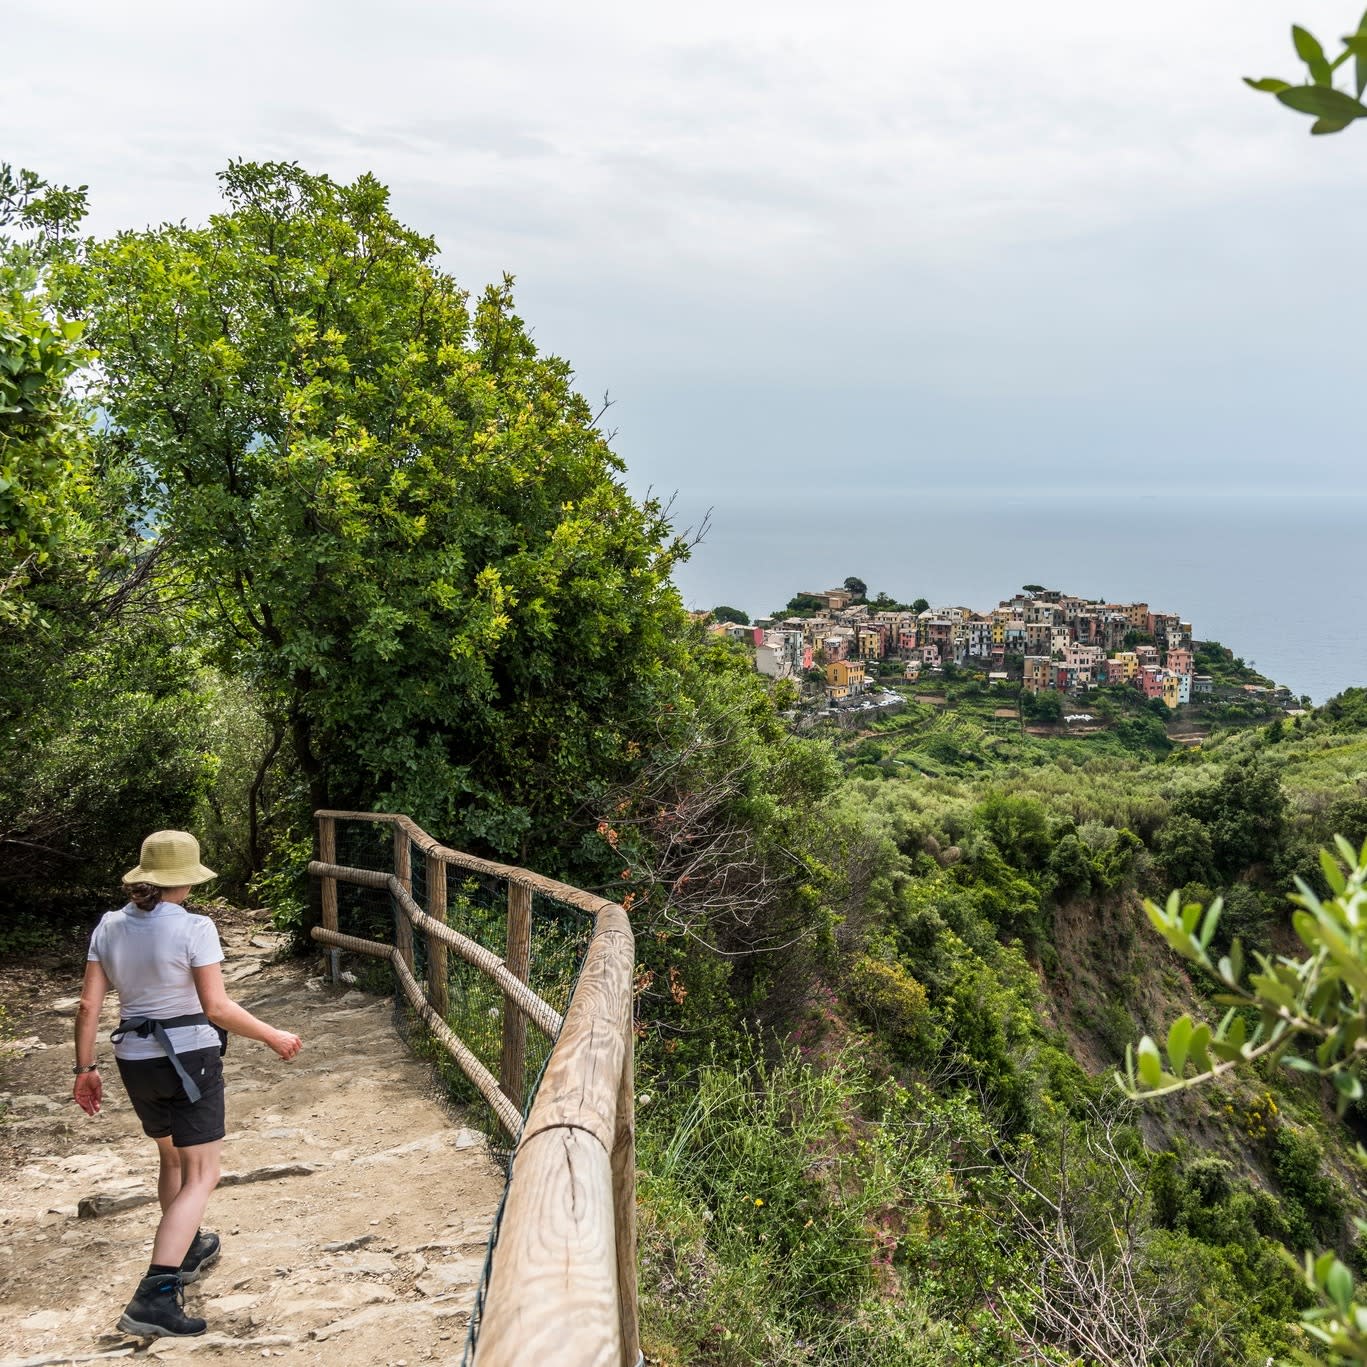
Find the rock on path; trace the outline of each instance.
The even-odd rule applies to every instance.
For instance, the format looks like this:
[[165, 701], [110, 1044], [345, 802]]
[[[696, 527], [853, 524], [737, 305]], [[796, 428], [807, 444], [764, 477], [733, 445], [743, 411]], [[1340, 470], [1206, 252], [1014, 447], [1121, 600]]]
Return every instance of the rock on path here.
[[[264, 1359], [333, 1366], [458, 1361], [502, 1179], [481, 1135], [463, 1126], [434, 1094], [429, 1069], [410, 1055], [393, 1028], [390, 1002], [327, 986], [302, 962], [272, 963], [273, 940], [249, 921], [234, 925], [218, 917], [226, 954], [225, 977], [235, 998], [273, 1024], [302, 1035], [305, 1050], [288, 1065], [257, 1043], [233, 1039], [224, 1062], [229, 1101], [224, 1183], [211, 1199], [205, 1225], [223, 1235], [223, 1254], [217, 1265], [185, 1290], [187, 1311], [210, 1321], [202, 1339], [154, 1340], [149, 1355], [259, 1364]], [[68, 984], [30, 1018], [18, 1057], [2, 1061], [9, 1110], [0, 1129], [15, 1160], [0, 1176], [0, 1367], [143, 1356], [140, 1342], [113, 1328], [149, 1258], [156, 1218], [154, 1145], [143, 1136], [110, 1063], [101, 1115], [86, 1118], [70, 1100], [72, 990]], [[101, 1033], [101, 1062], [110, 1061], [111, 1010]]]

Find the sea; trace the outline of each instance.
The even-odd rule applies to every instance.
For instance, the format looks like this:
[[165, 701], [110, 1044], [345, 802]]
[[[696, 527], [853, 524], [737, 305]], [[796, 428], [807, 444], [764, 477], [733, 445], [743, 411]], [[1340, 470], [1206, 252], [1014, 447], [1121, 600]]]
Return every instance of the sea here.
[[[1259, 671], [1317, 704], [1348, 687], [1367, 685], [1367, 496], [1300, 492], [1037, 492], [1006, 494], [985, 490], [908, 493], [837, 487], [722, 496], [712, 503], [706, 533], [675, 577], [687, 604], [697, 609], [729, 604], [756, 616], [774, 613], [795, 593], [838, 586], [851, 575], [905, 603], [924, 596], [933, 605], [988, 610], [1029, 583], [1108, 601], [1141, 601], [1192, 622], [1195, 638], [1218, 640]], [[676, 525], [700, 526], [707, 505], [675, 506]]]

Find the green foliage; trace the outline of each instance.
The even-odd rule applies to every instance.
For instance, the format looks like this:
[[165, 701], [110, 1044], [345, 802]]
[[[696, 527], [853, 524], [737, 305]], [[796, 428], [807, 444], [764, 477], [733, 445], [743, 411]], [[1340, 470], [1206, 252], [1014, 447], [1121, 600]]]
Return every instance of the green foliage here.
[[[1146, 1035], [1133, 1053], [1127, 1048], [1125, 1088], [1130, 1094], [1154, 1096], [1179, 1091], [1267, 1055], [1294, 1070], [1323, 1076], [1332, 1082], [1341, 1112], [1363, 1097], [1361, 1041], [1367, 1034], [1367, 844], [1359, 851], [1340, 838], [1337, 859], [1325, 851], [1321, 866], [1333, 896], [1322, 900], [1302, 880], [1291, 900], [1300, 908], [1293, 917], [1294, 929], [1306, 952], [1304, 958], [1255, 956], [1258, 971], [1246, 975], [1238, 939], [1216, 965], [1209, 955], [1221, 913], [1221, 903], [1181, 905], [1175, 893], [1164, 909], [1146, 902], [1148, 918], [1173, 948], [1216, 980], [1226, 989], [1215, 999], [1230, 1008], [1216, 1030], [1185, 1015], [1172, 1023], [1166, 1039], [1167, 1069], [1159, 1046]], [[1284, 1126], [1277, 1131], [1273, 1162], [1286, 1196], [1285, 1213], [1290, 1237], [1308, 1242], [1306, 1236], [1333, 1237], [1342, 1218], [1341, 1202], [1332, 1183], [1322, 1174], [1319, 1146], [1310, 1138]], [[1316, 1258], [1306, 1253], [1306, 1281], [1324, 1303], [1305, 1317], [1306, 1330], [1349, 1362], [1367, 1362], [1367, 1308], [1357, 1305], [1352, 1275], [1332, 1252]]]
[[0, 523], [6, 531], [0, 563], [0, 611], [14, 612], [13, 591], [26, 580], [28, 570], [47, 561], [54, 546], [68, 534], [71, 522], [70, 506], [79, 495], [79, 484], [88, 477], [84, 438], [65, 396], [64, 384], [84, 358], [75, 345], [81, 330], [79, 323], [47, 320], [39, 303], [18, 293], [0, 294]]
[[306, 867], [315, 854], [312, 831], [301, 832], [290, 829], [282, 833], [273, 843], [265, 866], [252, 881], [250, 890], [253, 897], [272, 910], [272, 926], [278, 930], [286, 931], [302, 942], [309, 919], [308, 911], [309, 885]]
[[221, 177], [227, 207], [204, 228], [173, 225], [99, 242], [64, 278], [66, 297], [88, 316], [106, 382], [101, 396], [120, 441], [154, 474], [155, 518], [176, 530], [165, 554], [204, 587], [204, 621], [229, 669], [249, 672], [287, 715], [312, 802], [399, 808], [454, 842], [557, 866], [579, 837], [585, 796], [628, 777], [658, 717], [673, 705], [688, 632], [669, 573], [687, 548], [671, 538], [659, 503], [635, 504], [565, 362], [539, 355], [513, 306], [510, 280], [472, 300], [435, 264], [436, 244], [393, 218], [385, 188], [366, 175], [346, 186], [286, 164], [234, 163]]
[[923, 1053], [934, 1040], [926, 989], [900, 964], [862, 955], [850, 966], [845, 979], [845, 989], [854, 1007], [868, 1024], [896, 1053], [913, 1056]]
[[1281, 851], [1286, 835], [1288, 802], [1277, 770], [1267, 761], [1232, 762], [1203, 786], [1179, 793], [1172, 803], [1173, 815], [1194, 818], [1208, 833], [1214, 867], [1224, 876], [1233, 876], [1252, 864], [1273, 862]]
[[1048, 723], [1061, 723], [1064, 715], [1064, 700], [1062, 695], [1052, 689], [1037, 693], [1024, 692], [1021, 698], [1024, 714], [1035, 720]]
[[[0, 906], [34, 906], [60, 894], [92, 905], [115, 904], [119, 877], [134, 862], [141, 839], [151, 830], [190, 825], [211, 775], [206, 753], [207, 699], [197, 690], [195, 662], [158, 631], [119, 626], [80, 647], [76, 643], [56, 660], [0, 633], [0, 715], [6, 722], [0, 737]], [[38, 707], [28, 703], [37, 688]]]
[[1171, 886], [1197, 881], [1210, 882], [1215, 878], [1215, 854], [1209, 830], [1202, 820], [1183, 811], [1170, 816], [1161, 828], [1154, 843], [1154, 850], [1167, 883]]
[[877, 1348], [879, 1329], [926, 1321], [919, 1307], [880, 1306], [874, 1291], [891, 1207], [928, 1172], [924, 1161], [896, 1162], [885, 1145], [857, 1137], [852, 1109], [871, 1084], [855, 1062], [838, 1059], [820, 1072], [791, 1057], [772, 1065], [752, 1055], [741, 1064], [707, 1063], [666, 1095], [640, 1095], [636, 1152], [641, 1172], [643, 1283], [643, 1340], [650, 1356], [682, 1364], [703, 1361], [731, 1365], [845, 1360], [850, 1352], [876, 1353], [880, 1361], [909, 1365], [947, 1359], [926, 1354], [904, 1327]]
[[1215, 684], [1233, 687], [1248, 683], [1270, 688], [1273, 681], [1260, 674], [1242, 658], [1235, 655], [1231, 649], [1216, 641], [1195, 641], [1193, 645], [1193, 661], [1196, 672], [1210, 676]]
[[1049, 856], [1051, 847], [1045, 812], [1039, 804], [1026, 797], [990, 792], [974, 813], [975, 822], [985, 830], [1004, 859], [1017, 868], [1034, 871], [1043, 868]]
[[[1343, 37], [1343, 49], [1331, 62], [1318, 39], [1296, 24], [1292, 28], [1292, 40], [1296, 54], [1305, 65], [1309, 79], [1305, 84], [1295, 85], [1278, 78], [1244, 79], [1253, 89], [1272, 94], [1287, 107], [1316, 118], [1310, 133], [1320, 135], [1339, 132], [1359, 118], [1367, 118], [1367, 106], [1361, 102], [1367, 83], [1367, 16], [1365, 12], [1356, 32]], [[1350, 94], [1334, 86], [1334, 75], [1351, 57], [1354, 62], [1352, 83], [1356, 94]]]
[[749, 625], [751, 620], [748, 614], [740, 609], [725, 605], [718, 605], [712, 609], [710, 615], [715, 622], [722, 623], [733, 623], [741, 625]]
[[1283, 1194], [1283, 1218], [1287, 1221], [1289, 1239], [1294, 1247], [1303, 1250], [1315, 1242], [1332, 1243], [1340, 1237], [1344, 1213], [1337, 1185], [1323, 1173], [1323, 1153], [1320, 1145], [1310, 1134], [1287, 1125], [1278, 1127], [1273, 1145], [1273, 1166]]
[[54, 314], [44, 292], [41, 269], [55, 251], [55, 239], [77, 222], [84, 209], [84, 189], [52, 188], [32, 172], [22, 171], [16, 176], [8, 164], [0, 163], [0, 525], [6, 532], [0, 546], [0, 622], [25, 622], [33, 613], [22, 592], [35, 571], [48, 562], [54, 549], [80, 529], [79, 507], [90, 479], [89, 445], [77, 406], [67, 397], [66, 382], [90, 357], [78, 344], [83, 325]]
[[1068, 833], [1061, 838], [1049, 854], [1048, 871], [1056, 889], [1062, 896], [1084, 896], [1091, 890], [1094, 872], [1092, 860], [1086, 848], [1075, 834]]

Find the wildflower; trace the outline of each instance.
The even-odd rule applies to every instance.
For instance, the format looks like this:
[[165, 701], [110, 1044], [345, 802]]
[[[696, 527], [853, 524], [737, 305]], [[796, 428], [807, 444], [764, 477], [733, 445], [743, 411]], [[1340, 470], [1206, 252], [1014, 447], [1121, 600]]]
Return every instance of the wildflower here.
[[641, 1107], [645, 1107], [650, 1105], [652, 1101], [652, 1097], [650, 1093], [646, 1092], [641, 1094], [637, 1098], [637, 1105]]
[[761, 1207], [765, 1204], [762, 1198], [754, 1198], [754, 1205], [757, 1207]]

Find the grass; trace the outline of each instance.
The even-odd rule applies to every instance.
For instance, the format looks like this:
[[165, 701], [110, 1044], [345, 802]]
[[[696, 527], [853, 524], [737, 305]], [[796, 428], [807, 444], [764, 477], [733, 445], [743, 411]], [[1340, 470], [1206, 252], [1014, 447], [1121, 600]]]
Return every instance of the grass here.
[[974, 1361], [957, 1329], [939, 1321], [914, 1286], [903, 1287], [894, 1266], [900, 1236], [927, 1194], [946, 1190], [942, 1157], [897, 1147], [897, 1128], [865, 1118], [880, 1108], [879, 1090], [848, 1052], [815, 1067], [795, 1054], [770, 1063], [759, 1056], [706, 1063], [662, 1100], [644, 1091], [638, 1098], [638, 1168], [640, 1175], [643, 1342], [648, 1359], [671, 1367], [738, 1367], [877, 1362], [894, 1367], [938, 1367]]

